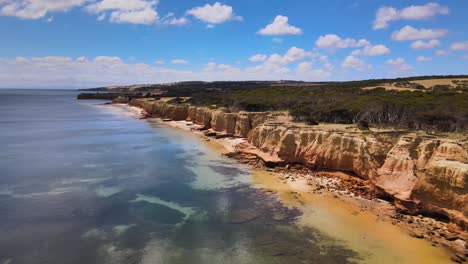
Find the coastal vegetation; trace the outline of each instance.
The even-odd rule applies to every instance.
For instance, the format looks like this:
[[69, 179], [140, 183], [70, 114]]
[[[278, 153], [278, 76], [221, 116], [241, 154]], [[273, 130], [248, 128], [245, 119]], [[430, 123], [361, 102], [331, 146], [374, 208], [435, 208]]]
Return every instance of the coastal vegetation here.
[[364, 121], [375, 126], [387, 126], [430, 131], [466, 131], [468, 127], [468, 94], [466, 90], [407, 91], [397, 91], [380, 88], [369, 90], [363, 90], [359, 88], [346, 88], [330, 86], [310, 87], [274, 87], [255, 89], [248, 89], [232, 91], [202, 91], [192, 94], [190, 102], [195, 105], [214, 105], [228, 108], [234, 111], [242, 110], [255, 111], [288, 110], [291, 116], [297, 121], [302, 121], [313, 124], [319, 122], [354, 124]]
[[[114, 88], [121, 92], [127, 92], [131, 91], [139, 97], [149, 97], [179, 97], [190, 98], [174, 103], [182, 103], [187, 102], [196, 106], [205, 106], [213, 108], [225, 107], [231, 112], [244, 111], [288, 111], [293, 120], [310, 124], [322, 123], [359, 124], [366, 124], [372, 126], [391, 127], [414, 130], [453, 132], [463, 132], [468, 130], [468, 84], [466, 80], [468, 76], [428, 76], [392, 79], [381, 79], [345, 82], [327, 82], [267, 81], [209, 82], [185, 82], [169, 84], [140, 85], [136, 88], [131, 86]], [[389, 84], [400, 89], [386, 89]], [[97, 88], [92, 91], [105, 91], [104, 88]], [[429, 84], [435, 84], [430, 87], [425, 87]]]

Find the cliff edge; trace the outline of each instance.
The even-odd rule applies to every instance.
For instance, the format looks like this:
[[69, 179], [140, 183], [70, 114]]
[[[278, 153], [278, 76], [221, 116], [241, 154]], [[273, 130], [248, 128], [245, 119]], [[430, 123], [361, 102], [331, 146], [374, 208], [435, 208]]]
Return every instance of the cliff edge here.
[[313, 169], [326, 169], [348, 172], [369, 182], [379, 194], [393, 200], [398, 209], [409, 214], [422, 214], [452, 221], [467, 231], [468, 201], [467, 188], [468, 166], [468, 138], [460, 139], [452, 139], [420, 132], [415, 132], [384, 130], [367, 130], [351, 129], [345, 125], [327, 125], [311, 126], [289, 122], [284, 118], [268, 112], [244, 112], [230, 113], [225, 109], [213, 109], [182, 104], [172, 104], [150, 99], [132, 99], [129, 104], [145, 109], [149, 116], [167, 118], [174, 120], [188, 120], [200, 125], [201, 129], [207, 130], [218, 136], [229, 136], [246, 138], [247, 142], [236, 147], [238, 151], [255, 155], [269, 166], [279, 166], [289, 164], [301, 164]]

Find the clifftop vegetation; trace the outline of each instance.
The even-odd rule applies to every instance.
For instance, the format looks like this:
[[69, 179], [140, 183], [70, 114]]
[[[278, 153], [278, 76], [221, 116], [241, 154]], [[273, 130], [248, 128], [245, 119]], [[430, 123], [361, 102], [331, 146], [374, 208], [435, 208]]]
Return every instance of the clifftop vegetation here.
[[[159, 91], [163, 96], [172, 97], [190, 97], [189, 102], [194, 105], [213, 107], [225, 107], [233, 111], [259, 111], [288, 110], [291, 116], [296, 120], [314, 124], [318, 122], [325, 122], [351, 124], [368, 124], [372, 126], [388, 126], [429, 131], [460, 132], [468, 131], [468, 86], [466, 81], [462, 80], [468, 78], [468, 76], [424, 76], [407, 78], [370, 80], [345, 82], [332, 82], [314, 83], [287, 81], [275, 82], [186, 82], [170, 84], [148, 85], [132, 90], [136, 92], [149, 91]], [[453, 79], [452, 86], [448, 87], [439, 85], [427, 88], [409, 83], [414, 80]], [[368, 87], [377, 87], [392, 83], [400, 85], [415, 86], [410, 90], [390, 90], [382, 88], [362, 89]]]

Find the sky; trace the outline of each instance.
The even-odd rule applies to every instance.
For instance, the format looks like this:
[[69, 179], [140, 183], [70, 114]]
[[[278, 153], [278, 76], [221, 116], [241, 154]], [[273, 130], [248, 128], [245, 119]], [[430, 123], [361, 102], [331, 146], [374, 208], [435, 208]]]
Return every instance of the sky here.
[[195, 80], [209, 81], [222, 80], [280, 80], [335, 81], [427, 75], [468, 74], [468, 1], [462, 0], [430, 1], [374, 0], [243, 0], [206, 1], [199, 0], [0, 0], [0, 88], [85, 88], [102, 86], [159, 83]]

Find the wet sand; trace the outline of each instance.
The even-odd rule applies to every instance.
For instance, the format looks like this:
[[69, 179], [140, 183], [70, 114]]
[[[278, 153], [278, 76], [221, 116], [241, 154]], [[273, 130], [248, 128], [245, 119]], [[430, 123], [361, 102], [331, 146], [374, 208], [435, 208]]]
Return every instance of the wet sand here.
[[[357, 205], [349, 200], [349, 197], [335, 197], [329, 194], [320, 195], [311, 193], [311, 187], [306, 184], [305, 179], [301, 179], [294, 181], [289, 180], [285, 183], [280, 179], [281, 175], [256, 168], [253, 172], [253, 180], [259, 188], [264, 188], [274, 191], [282, 202], [290, 206], [298, 208], [303, 214], [297, 225], [313, 227], [334, 238], [342, 240], [344, 245], [364, 256], [364, 260], [358, 262], [363, 263], [452, 263], [448, 251], [440, 247], [434, 247], [428, 241], [412, 237], [396, 226], [386, 221], [379, 220], [377, 216], [363, 210]], [[374, 202], [374, 206], [391, 209], [391, 205], [384, 201]]]

